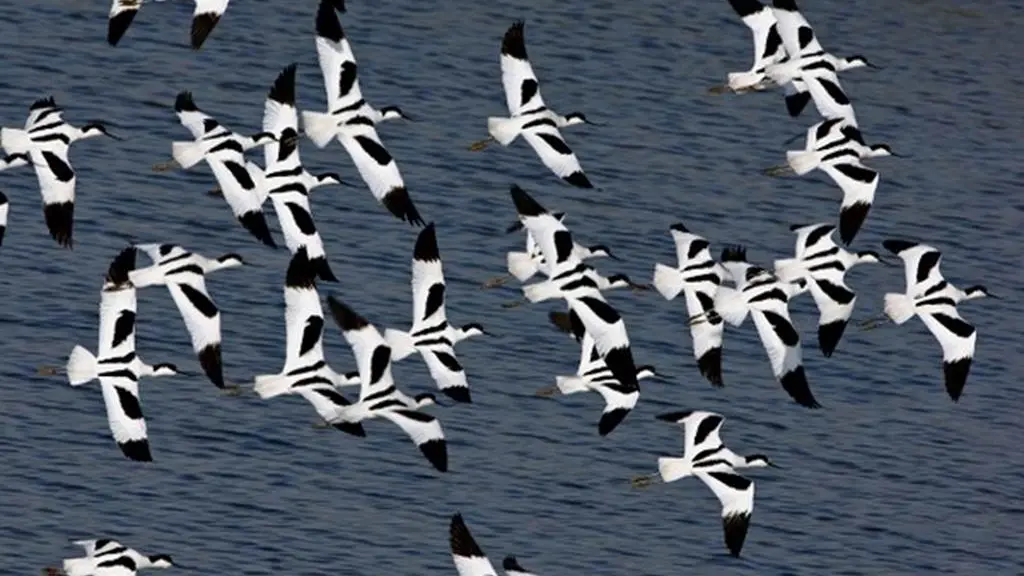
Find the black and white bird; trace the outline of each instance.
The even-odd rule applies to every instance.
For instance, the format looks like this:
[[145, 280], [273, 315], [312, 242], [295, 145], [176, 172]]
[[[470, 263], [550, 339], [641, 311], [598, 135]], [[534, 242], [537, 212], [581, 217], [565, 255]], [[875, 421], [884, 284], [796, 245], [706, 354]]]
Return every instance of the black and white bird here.
[[[589, 391], [598, 392], [606, 403], [598, 423], [598, 431], [601, 436], [606, 436], [616, 428], [638, 403], [640, 392], [639, 388], [628, 388], [616, 379], [597, 352], [593, 340], [582, 325], [575, 324], [569, 314], [561, 312], [550, 312], [549, 317], [554, 325], [564, 331], [568, 331], [581, 345], [580, 359], [576, 374], [572, 376], [556, 376], [556, 385], [538, 390], [537, 396], [551, 396], [557, 392], [563, 395], [570, 395]], [[653, 366], [638, 366], [636, 376], [637, 380], [659, 376]]]
[[807, 290], [807, 280], [799, 279], [792, 283], [781, 281], [767, 270], [748, 264], [744, 247], [736, 246], [725, 248], [720, 260], [723, 267], [736, 284], [736, 288], [720, 287], [715, 297], [714, 314], [707, 314], [695, 318], [694, 322], [707, 322], [709, 318], [717, 315], [733, 326], [740, 326], [750, 314], [769, 359], [773, 373], [793, 400], [807, 408], [820, 408], [810, 389], [802, 363], [800, 337], [791, 320], [788, 308], [790, 298]]
[[262, 130], [276, 136], [278, 141], [264, 145], [265, 167], [262, 179], [275, 210], [289, 251], [294, 255], [304, 249], [321, 281], [338, 281], [329, 265], [323, 243], [312, 217], [309, 194], [312, 189], [327, 184], [343, 184], [338, 174], [328, 173], [315, 176], [306, 171], [301, 162], [298, 146], [298, 118], [295, 103], [295, 87], [296, 65], [292, 64], [285, 68], [276, 79], [265, 102]]
[[102, 392], [110, 429], [115, 440], [125, 456], [134, 461], [152, 461], [145, 422], [139, 397], [139, 378], [176, 375], [178, 371], [173, 364], [146, 365], [136, 352], [135, 331], [137, 304], [135, 287], [130, 280], [130, 275], [135, 266], [136, 252], [135, 248], [126, 248], [114, 259], [109, 267], [101, 293], [98, 347], [95, 355], [77, 344], [71, 352], [66, 365], [67, 378], [72, 386], [79, 386], [98, 378]]
[[[194, 0], [195, 6], [192, 19], [190, 38], [190, 44], [193, 50], [199, 50], [209, 35], [220, 20], [226, 10], [229, 0]], [[108, 26], [107, 41], [112, 46], [116, 46], [130, 26], [141, 6], [146, 0], [114, 0], [108, 17]], [[153, 0], [159, 2], [164, 0]]]
[[754, 48], [754, 62], [748, 71], [728, 73], [726, 85], [711, 88], [712, 93], [722, 93], [728, 90], [737, 93], [762, 90], [765, 83], [765, 73], [768, 66], [784, 59], [786, 55], [777, 27], [774, 11], [757, 0], [729, 0], [730, 5], [741, 18], [743, 22], [752, 32]]
[[448, 468], [447, 446], [440, 420], [420, 410], [425, 407], [436, 403], [434, 395], [427, 393], [410, 397], [398, 390], [393, 380], [391, 368], [392, 351], [376, 328], [333, 295], [328, 298], [329, 307], [335, 321], [339, 326], [355, 357], [360, 381], [360, 392], [358, 401], [350, 405], [338, 407], [334, 417], [326, 420], [328, 424], [350, 428], [366, 420], [383, 418], [399, 426], [412, 440], [431, 464], [439, 471], [446, 472]]
[[[83, 548], [86, 556], [82, 557], [63, 559], [62, 568], [64, 576], [133, 576], [141, 569], [181, 567], [172, 560], [171, 556], [164, 554], [144, 555], [113, 540], [104, 538], [104, 539], [73, 541], [74, 544]], [[60, 573], [54, 567], [46, 571], [47, 575]]]
[[[360, 381], [358, 372], [343, 374], [334, 371], [324, 358], [323, 345], [324, 317], [319, 295], [315, 285], [316, 269], [304, 250], [300, 248], [292, 258], [287, 270], [284, 290], [286, 330], [286, 357], [283, 369], [277, 374], [255, 376], [254, 389], [261, 398], [266, 399], [285, 394], [300, 395], [311, 404], [324, 421], [334, 417], [338, 408], [351, 404], [337, 388], [349, 385], [358, 385]], [[360, 423], [355, 423], [348, 427], [338, 426], [341, 430], [361, 436], [365, 435]]]
[[455, 354], [454, 345], [462, 340], [487, 333], [480, 324], [472, 323], [456, 328], [448, 322], [446, 312], [446, 287], [434, 224], [430, 223], [420, 233], [414, 247], [412, 265], [413, 319], [410, 331], [385, 329], [384, 338], [392, 351], [392, 361], [398, 361], [418, 351], [441, 392], [458, 402], [472, 402], [466, 374]]
[[776, 277], [783, 282], [805, 281], [819, 311], [818, 342], [823, 355], [830, 358], [846, 328], [856, 303], [856, 295], [845, 282], [846, 272], [856, 265], [867, 263], [879, 263], [883, 262], [877, 253], [872, 251], [850, 252], [836, 245], [832, 238], [835, 226], [824, 222], [806, 225], [795, 225], [790, 228], [797, 235], [794, 258], [775, 260], [774, 269]]
[[38, 100], [31, 105], [28, 118], [23, 129], [9, 128], [0, 128], [0, 145], [9, 156], [4, 160], [14, 162], [7, 167], [19, 165], [28, 155], [28, 161], [34, 166], [42, 197], [45, 221], [52, 237], [61, 246], [71, 248], [76, 181], [76, 174], [69, 161], [70, 146], [77, 141], [100, 136], [104, 136], [119, 139], [109, 133], [102, 123], [90, 123], [78, 128], [67, 123], [62, 116], [63, 110], [57, 106], [53, 97]]
[[538, 81], [527, 56], [524, 38], [524, 22], [518, 21], [513, 24], [504, 35], [501, 47], [501, 58], [502, 80], [510, 117], [489, 117], [487, 122], [490, 138], [472, 145], [471, 150], [482, 150], [491, 140], [508, 147], [520, 134], [534, 150], [543, 162], [553, 173], [573, 186], [584, 188], [593, 187], [583, 170], [575, 154], [568, 146], [558, 129], [579, 124], [590, 123], [581, 112], [573, 112], [564, 116], [557, 114], [546, 106], [540, 94]]
[[568, 304], [573, 321], [583, 326], [594, 340], [598, 353], [616, 379], [628, 389], [637, 389], [637, 373], [625, 324], [620, 314], [605, 301], [601, 293], [602, 288], [591, 269], [574, 256], [574, 242], [571, 234], [564, 225], [521, 188], [512, 185], [511, 195], [520, 219], [539, 244], [544, 255], [549, 279], [522, 287], [528, 301], [535, 302], [553, 298], [564, 298]]
[[[191, 142], [172, 142], [172, 154], [174, 161], [184, 169], [188, 169], [204, 159], [217, 180], [220, 191], [235, 217], [250, 234], [267, 246], [277, 247], [266, 223], [262, 207], [268, 191], [258, 166], [246, 160], [244, 154], [247, 150], [276, 141], [276, 136], [268, 132], [259, 132], [251, 138], [232, 132], [212, 117], [198, 109], [190, 92], [180, 92], [176, 98], [175, 110], [181, 124], [193, 134], [195, 140]], [[162, 164], [155, 169], [163, 169]]]
[[[450, 523], [450, 536], [449, 541], [453, 560], [458, 576], [497, 576], [496, 571], [473, 537], [460, 514], [454, 514]], [[507, 576], [537, 576], [522, 567], [514, 556], [506, 556], [502, 566]]]
[[887, 293], [884, 297], [884, 312], [895, 324], [902, 324], [914, 316], [918, 316], [938, 341], [943, 351], [943, 367], [945, 386], [948, 394], [955, 402], [960, 398], [973, 360], [977, 336], [976, 328], [964, 320], [957, 311], [957, 306], [960, 302], [985, 297], [993, 297], [984, 286], [976, 285], [962, 290], [947, 282], [940, 271], [941, 253], [933, 246], [901, 240], [885, 240], [883, 246], [903, 260], [906, 278], [906, 291], [902, 293]]
[[239, 255], [230, 252], [214, 260], [172, 244], [141, 244], [136, 247], [145, 253], [154, 262], [151, 266], [131, 271], [129, 277], [134, 286], [141, 288], [156, 285], [166, 285], [183, 319], [199, 362], [208, 379], [219, 388], [225, 389], [221, 356], [220, 312], [206, 290], [205, 275], [219, 270], [241, 266], [245, 263]]
[[714, 309], [714, 301], [726, 271], [711, 257], [708, 240], [691, 232], [680, 222], [669, 227], [676, 249], [678, 267], [672, 267], [656, 262], [652, 284], [666, 300], [673, 300], [682, 292], [689, 318], [705, 315], [705, 321], [689, 323], [694, 356], [701, 374], [713, 385], [719, 387], [724, 385], [721, 371], [722, 349], [724, 326], [722, 318], [710, 312]]
[[684, 445], [682, 457], [662, 457], [658, 459], [659, 475], [638, 477], [633, 480], [634, 486], [644, 487], [655, 481], [670, 483], [689, 476], [697, 476], [713, 491], [722, 505], [722, 517], [726, 547], [733, 556], [739, 556], [748, 531], [754, 503], [754, 485], [752, 481], [736, 473], [737, 468], [777, 467], [769, 458], [761, 454], [740, 456], [725, 447], [720, 438], [719, 432], [725, 418], [719, 414], [702, 411], [679, 411], [656, 416], [661, 420], [674, 423], [683, 428]]
[[398, 107], [373, 108], [363, 98], [357, 78], [357, 65], [350, 45], [330, 0], [321, 0], [316, 21], [316, 48], [326, 90], [328, 113], [302, 111], [302, 119], [305, 133], [318, 148], [323, 148], [335, 138], [341, 143], [351, 158], [362, 178], [376, 199], [398, 218], [420, 226], [424, 224], [409, 194], [395, 160], [383, 145], [374, 125], [382, 121], [397, 118], [407, 118]]

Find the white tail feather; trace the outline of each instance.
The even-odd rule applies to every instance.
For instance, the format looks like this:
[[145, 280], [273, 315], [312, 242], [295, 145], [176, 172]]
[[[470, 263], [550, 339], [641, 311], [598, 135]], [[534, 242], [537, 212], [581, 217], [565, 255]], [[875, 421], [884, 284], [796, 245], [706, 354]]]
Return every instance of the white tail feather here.
[[915, 312], [914, 300], [909, 296], [905, 294], [895, 293], [887, 293], [884, 297], [884, 310], [886, 315], [896, 324], [902, 324], [914, 316]]
[[672, 300], [681, 292], [684, 286], [684, 282], [682, 274], [679, 270], [656, 262], [653, 278], [653, 284], [659, 293], [667, 300]]
[[488, 132], [493, 138], [503, 146], [507, 146], [514, 141], [521, 131], [522, 121], [515, 118], [489, 117], [487, 121]]
[[805, 276], [805, 268], [802, 262], [795, 258], [774, 260], [774, 269], [776, 277], [783, 282], [792, 282]]
[[748, 71], [746, 72], [734, 72], [728, 74], [728, 87], [733, 90], [749, 89], [753, 88], [762, 82], [765, 78], [764, 74]]
[[133, 270], [128, 272], [129, 281], [137, 288], [141, 288], [164, 283], [164, 276], [160, 269], [155, 265], [144, 268]]
[[686, 457], [660, 457], [658, 460], [658, 469], [663, 482], [672, 482], [691, 475], [693, 470]]
[[92, 573], [95, 568], [95, 562], [93, 558], [85, 557], [80, 558], [74, 558], [64, 559], [62, 564], [63, 572], [68, 576], [87, 576]]
[[543, 281], [528, 285], [522, 288], [525, 298], [533, 303], [561, 297], [561, 292], [556, 284], [549, 281]]
[[97, 378], [97, 361], [95, 356], [83, 347], [76, 345], [71, 352], [67, 361], [66, 370], [69, 382], [73, 386], [79, 386]]
[[172, 157], [176, 163], [185, 169], [191, 168], [203, 159], [205, 155], [205, 149], [201, 142], [172, 142]]
[[524, 252], [507, 252], [507, 266], [509, 273], [519, 281], [523, 282], [535, 275], [538, 270], [538, 265], [528, 253]]
[[305, 133], [318, 148], [324, 148], [338, 133], [338, 121], [333, 115], [326, 113], [303, 111], [302, 116], [303, 124]]
[[274, 374], [272, 375], [257, 375], [254, 380], [254, 389], [259, 396], [264, 399], [270, 398], [289, 393], [291, 385], [291, 379], [281, 374]]
[[4, 149], [7, 154], [24, 153], [28, 152], [31, 146], [31, 140], [27, 132], [24, 130], [12, 128], [2, 128], [0, 131], [0, 146]]
[[384, 335], [385, 340], [392, 351], [392, 361], [398, 361], [416, 352], [415, 343], [412, 337], [408, 332], [392, 329], [386, 329]]
[[821, 152], [811, 151], [802, 151], [787, 151], [786, 154], [788, 164], [795, 174], [800, 175], [804, 175], [817, 167], [820, 163], [822, 156]]
[[716, 295], [714, 305], [715, 310], [725, 321], [734, 326], [740, 326], [746, 318], [748, 311], [745, 299], [740, 291], [727, 287], [720, 287]]
[[586, 380], [577, 376], [556, 376], [556, 385], [562, 395], [566, 395], [588, 391]]

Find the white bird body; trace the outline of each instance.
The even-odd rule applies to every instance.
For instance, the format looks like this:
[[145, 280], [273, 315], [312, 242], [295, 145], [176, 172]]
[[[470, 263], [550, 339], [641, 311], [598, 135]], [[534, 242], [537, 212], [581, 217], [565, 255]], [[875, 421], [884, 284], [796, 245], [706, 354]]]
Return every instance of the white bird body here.
[[81, 346], [75, 346], [70, 354], [66, 368], [69, 384], [79, 386], [96, 379], [100, 381], [110, 429], [115, 440], [127, 458], [137, 461], [152, 461], [144, 418], [139, 397], [138, 381], [141, 377], [174, 375], [178, 372], [172, 364], [148, 365], [141, 360], [135, 349], [135, 328], [137, 305], [135, 288], [129, 280], [130, 271], [135, 265], [135, 248], [128, 248], [120, 253], [110, 266], [101, 292], [99, 334], [96, 356]]
[[73, 543], [85, 549], [86, 556], [82, 557], [63, 559], [62, 568], [65, 576], [134, 576], [138, 570], [149, 568], [166, 568], [175, 566], [170, 556], [162, 555], [146, 556], [111, 539], [100, 539], [96, 540], [80, 540]]
[[721, 318], [711, 313], [714, 308], [714, 300], [726, 272], [722, 266], [714, 261], [710, 254], [708, 240], [690, 232], [681, 224], [675, 224], [670, 228], [676, 248], [678, 267], [670, 267], [659, 263], [655, 265], [653, 285], [668, 301], [683, 293], [688, 315], [691, 319], [703, 315], [706, 321], [690, 323], [693, 350], [700, 372], [712, 385], [722, 386], [721, 360], [724, 324]]
[[206, 375], [217, 387], [224, 388], [221, 355], [220, 312], [208, 293], [205, 283], [206, 274], [223, 269], [241, 266], [244, 261], [236, 254], [227, 254], [217, 259], [211, 259], [170, 244], [144, 244], [136, 246], [154, 262], [151, 266], [130, 272], [129, 276], [133, 284], [139, 288], [157, 285], [166, 285], [177, 307], [189, 332], [193, 348]]
[[740, 92], [759, 89], [764, 80], [767, 67], [785, 58], [786, 54], [777, 29], [776, 17], [772, 9], [763, 5], [758, 0], [730, 0], [730, 4], [752, 33], [754, 46], [754, 62], [748, 71], [728, 73], [728, 87], [735, 92]]

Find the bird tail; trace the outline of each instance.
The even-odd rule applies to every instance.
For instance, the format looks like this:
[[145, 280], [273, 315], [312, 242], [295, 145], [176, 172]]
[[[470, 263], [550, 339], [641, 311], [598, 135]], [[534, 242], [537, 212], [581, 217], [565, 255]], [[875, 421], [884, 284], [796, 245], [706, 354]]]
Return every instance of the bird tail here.
[[95, 563], [91, 557], [83, 557], [81, 558], [74, 558], [64, 559], [62, 564], [63, 572], [68, 576], [86, 576], [91, 573], [95, 567]]
[[811, 171], [819, 165], [822, 157], [821, 153], [816, 151], [807, 151], [802, 150], [798, 151], [787, 151], [786, 153], [788, 166], [798, 175], [803, 175]]
[[205, 155], [205, 149], [201, 142], [190, 141], [192, 142], [172, 142], [172, 157], [177, 164], [186, 169], [190, 168], [202, 160]]
[[792, 282], [802, 277], [804, 272], [804, 267], [799, 259], [793, 258], [774, 260], [774, 266], [775, 274], [780, 281], [785, 282]]
[[302, 114], [303, 125], [306, 134], [318, 148], [324, 148], [338, 133], [338, 121], [332, 114], [326, 113], [303, 111]]
[[21, 129], [11, 128], [2, 128], [0, 131], [0, 145], [7, 154], [26, 153], [31, 146], [31, 140], [27, 131]]
[[69, 382], [73, 386], [79, 386], [97, 378], [97, 360], [95, 356], [83, 347], [76, 345], [71, 352], [67, 361], [66, 370]]
[[415, 342], [409, 332], [402, 331], [389, 328], [385, 330], [384, 338], [388, 345], [392, 351], [392, 361], [400, 360], [416, 352]]
[[682, 273], [677, 269], [658, 263], [656, 263], [653, 278], [653, 284], [659, 293], [667, 300], [673, 300], [682, 290], [684, 285]]
[[507, 267], [510, 274], [515, 277], [518, 281], [523, 282], [536, 274], [538, 267], [531, 256], [525, 252], [514, 252], [507, 252]]
[[903, 324], [913, 316], [915, 312], [914, 302], [912, 298], [906, 294], [896, 293], [887, 293], [884, 297], [884, 310], [886, 315], [896, 324]]
[[585, 379], [575, 376], [556, 376], [556, 385], [561, 394], [566, 395], [588, 391]]
[[764, 74], [750, 71], [744, 72], [733, 72], [728, 74], [728, 87], [733, 90], [748, 89], [761, 83], [765, 78]]
[[733, 326], [740, 326], [746, 318], [748, 311], [745, 300], [740, 291], [729, 287], [720, 287], [715, 297], [714, 305], [714, 309], [720, 317]]
[[672, 482], [688, 476], [692, 475], [693, 471], [692, 467], [686, 457], [659, 457], [658, 462], [659, 473], [664, 483]]
[[270, 398], [288, 393], [292, 382], [289, 378], [282, 374], [271, 374], [269, 375], [257, 375], [254, 380], [254, 389], [261, 399], [265, 399]]
[[507, 146], [514, 141], [521, 131], [522, 125], [521, 120], [515, 118], [489, 117], [487, 121], [488, 131], [493, 138], [503, 146]]
[[524, 286], [522, 289], [526, 299], [533, 303], [546, 300], [560, 297], [561, 293], [556, 284], [548, 280]]

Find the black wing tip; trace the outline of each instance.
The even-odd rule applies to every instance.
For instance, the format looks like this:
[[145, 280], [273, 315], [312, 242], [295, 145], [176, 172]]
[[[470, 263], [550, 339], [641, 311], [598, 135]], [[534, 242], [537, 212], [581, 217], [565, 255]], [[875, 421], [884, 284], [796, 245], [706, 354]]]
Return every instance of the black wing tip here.
[[447, 442], [442, 439], [433, 439], [418, 445], [421, 451], [434, 468], [440, 472], [448, 472], [448, 467]]
[[736, 13], [742, 18], [746, 17], [761, 11], [765, 7], [757, 0], [729, 0], [730, 4]]
[[943, 362], [944, 381], [947, 392], [950, 397], [954, 402], [958, 402], [964, 389], [971, 365], [972, 359], [969, 357], [950, 362]]
[[509, 555], [505, 557], [502, 563], [503, 570], [508, 571], [512, 571], [525, 573], [527, 572], [518, 562], [517, 557]]
[[333, 424], [333, 427], [352, 436], [361, 437], [366, 437], [365, 429], [363, 428], [362, 423], [356, 422], [354, 423], [344, 422]]
[[141, 440], [130, 440], [119, 444], [122, 453], [130, 460], [141, 462], [152, 462], [152, 457], [148, 440], [143, 439]]
[[279, 74], [275, 80], [268, 95], [269, 99], [294, 107], [296, 100], [295, 82], [297, 66], [295, 62], [285, 67]]
[[820, 324], [818, 328], [818, 337], [819, 347], [825, 357], [830, 358], [834, 352], [846, 328], [848, 322], [843, 320], [832, 322], [825, 324]]
[[821, 406], [814, 397], [810, 389], [803, 366], [798, 367], [786, 373], [779, 379], [781, 384], [794, 401], [800, 405], [807, 408], [814, 409], [821, 408]]
[[199, 50], [219, 21], [222, 15], [211, 12], [198, 14], [193, 17], [190, 37], [191, 41], [191, 48], [194, 50]]
[[506, 228], [505, 231], [508, 234], [514, 233], [524, 229], [524, 225], [521, 220], [517, 220]]
[[851, 244], [854, 238], [861, 228], [871, 208], [871, 203], [861, 202], [857, 202], [849, 206], [843, 207], [840, 212], [839, 231], [841, 240], [847, 245]]
[[321, 0], [317, 13], [315, 26], [317, 35], [333, 42], [339, 42], [345, 38], [344, 32], [337, 14], [336, 4], [339, 0]]
[[412, 225], [423, 226], [425, 223], [418, 212], [405, 186], [396, 186], [384, 195], [381, 202], [393, 215], [403, 221], [407, 221]]
[[882, 245], [885, 249], [897, 255], [900, 253], [917, 245], [917, 243], [900, 239], [891, 239], [883, 241]]
[[578, 341], [582, 339], [585, 330], [582, 326], [572, 321], [572, 317], [569, 312], [559, 311], [549, 311], [549, 322], [561, 332], [572, 335]]
[[501, 48], [501, 54], [522, 60], [527, 60], [528, 58], [525, 47], [524, 27], [526, 23], [522, 20], [517, 20], [507, 30], [503, 38]]
[[176, 97], [174, 108], [176, 112], [193, 112], [199, 110], [194, 101], [192, 93], [189, 91], [181, 91]]
[[626, 390], [638, 390], [639, 388], [636, 376], [636, 366], [629, 346], [623, 348], [614, 348], [610, 350], [604, 355], [603, 359], [606, 365], [613, 375]]
[[59, 245], [69, 249], [73, 247], [74, 202], [61, 202], [59, 203], [44, 204], [44, 218], [51, 236]]
[[292, 288], [315, 288], [315, 280], [317, 275], [317, 271], [308, 257], [305, 248], [300, 248], [293, 256], [290, 261], [286, 273], [285, 286]]
[[466, 558], [481, 557], [485, 556], [482, 550], [472, 536], [461, 514], [457, 513], [452, 516], [450, 523], [450, 536], [449, 540], [452, 554], [458, 556]]
[[129, 282], [129, 272], [136, 269], [136, 263], [137, 249], [133, 246], [129, 246], [121, 251], [112, 261], [108, 268], [106, 278], [106, 282], [116, 285], [121, 285]]
[[724, 387], [721, 364], [722, 360], [722, 347], [717, 347], [709, 350], [702, 355], [697, 361], [699, 370], [702, 376], [707, 380], [715, 387]]
[[610, 411], [602, 413], [601, 417], [598, 424], [598, 431], [600, 436], [606, 436], [614, 430], [630, 413], [632, 409], [621, 408], [617, 408]]
[[58, 108], [52, 95], [37, 100], [29, 107], [30, 111], [41, 109]]
[[361, 329], [369, 325], [368, 321], [357, 313], [333, 294], [328, 295], [328, 303], [335, 320], [344, 333], [345, 332]]
[[746, 255], [746, 247], [741, 245], [732, 245], [724, 248], [721, 254], [720, 260], [723, 262], [747, 262]]
[[435, 226], [432, 222], [422, 229], [417, 238], [413, 254], [414, 259], [423, 262], [431, 262], [440, 260], [439, 250], [437, 242]]
[[272, 248], [278, 247], [270, 231], [263, 212], [260, 210], [254, 210], [242, 214], [238, 216], [238, 220], [243, 227], [255, 238], [265, 245]]
[[346, 11], [345, 0], [329, 0], [333, 8], [338, 12], [345, 13]]
[[686, 226], [681, 222], [676, 223], [671, 225], [669, 230], [682, 233], [688, 233], [690, 232]]
[[442, 392], [449, 398], [456, 402], [468, 404], [472, 402], [470, 390], [467, 386], [454, 386], [441, 389]]
[[723, 518], [723, 523], [724, 535], [726, 546], [732, 556], [739, 557], [742, 549], [749, 526], [750, 520], [750, 514], [733, 514]]
[[108, 19], [108, 24], [107, 41], [110, 46], [116, 46], [124, 35], [137, 14], [137, 10], [125, 10]]
[[798, 117], [802, 112], [811, 99], [811, 94], [805, 91], [785, 96], [785, 101], [788, 113], [792, 117]]
[[530, 217], [539, 216], [548, 212], [529, 194], [523, 189], [514, 183], [510, 189], [510, 194], [517, 211], [520, 216]]
[[9, 200], [7, 196], [1, 190], [0, 193], [0, 206], [4, 205], [9, 203]]
[[796, 4], [795, 0], [773, 0], [773, 7], [778, 9], [790, 11], [794, 11], [795, 12], [799, 10]]
[[693, 413], [692, 409], [684, 411], [675, 411], [661, 414], [656, 416], [657, 419], [667, 422], [678, 423]]
[[338, 282], [339, 280], [333, 272], [325, 255], [310, 260], [310, 262], [319, 279], [326, 282]]
[[204, 372], [210, 381], [216, 386], [221, 389], [225, 388], [222, 363], [221, 344], [209, 344], [197, 353], [198, 360]]
[[590, 189], [594, 187], [583, 171], [577, 171], [567, 176], [563, 177], [563, 180], [574, 186], [581, 188]]

